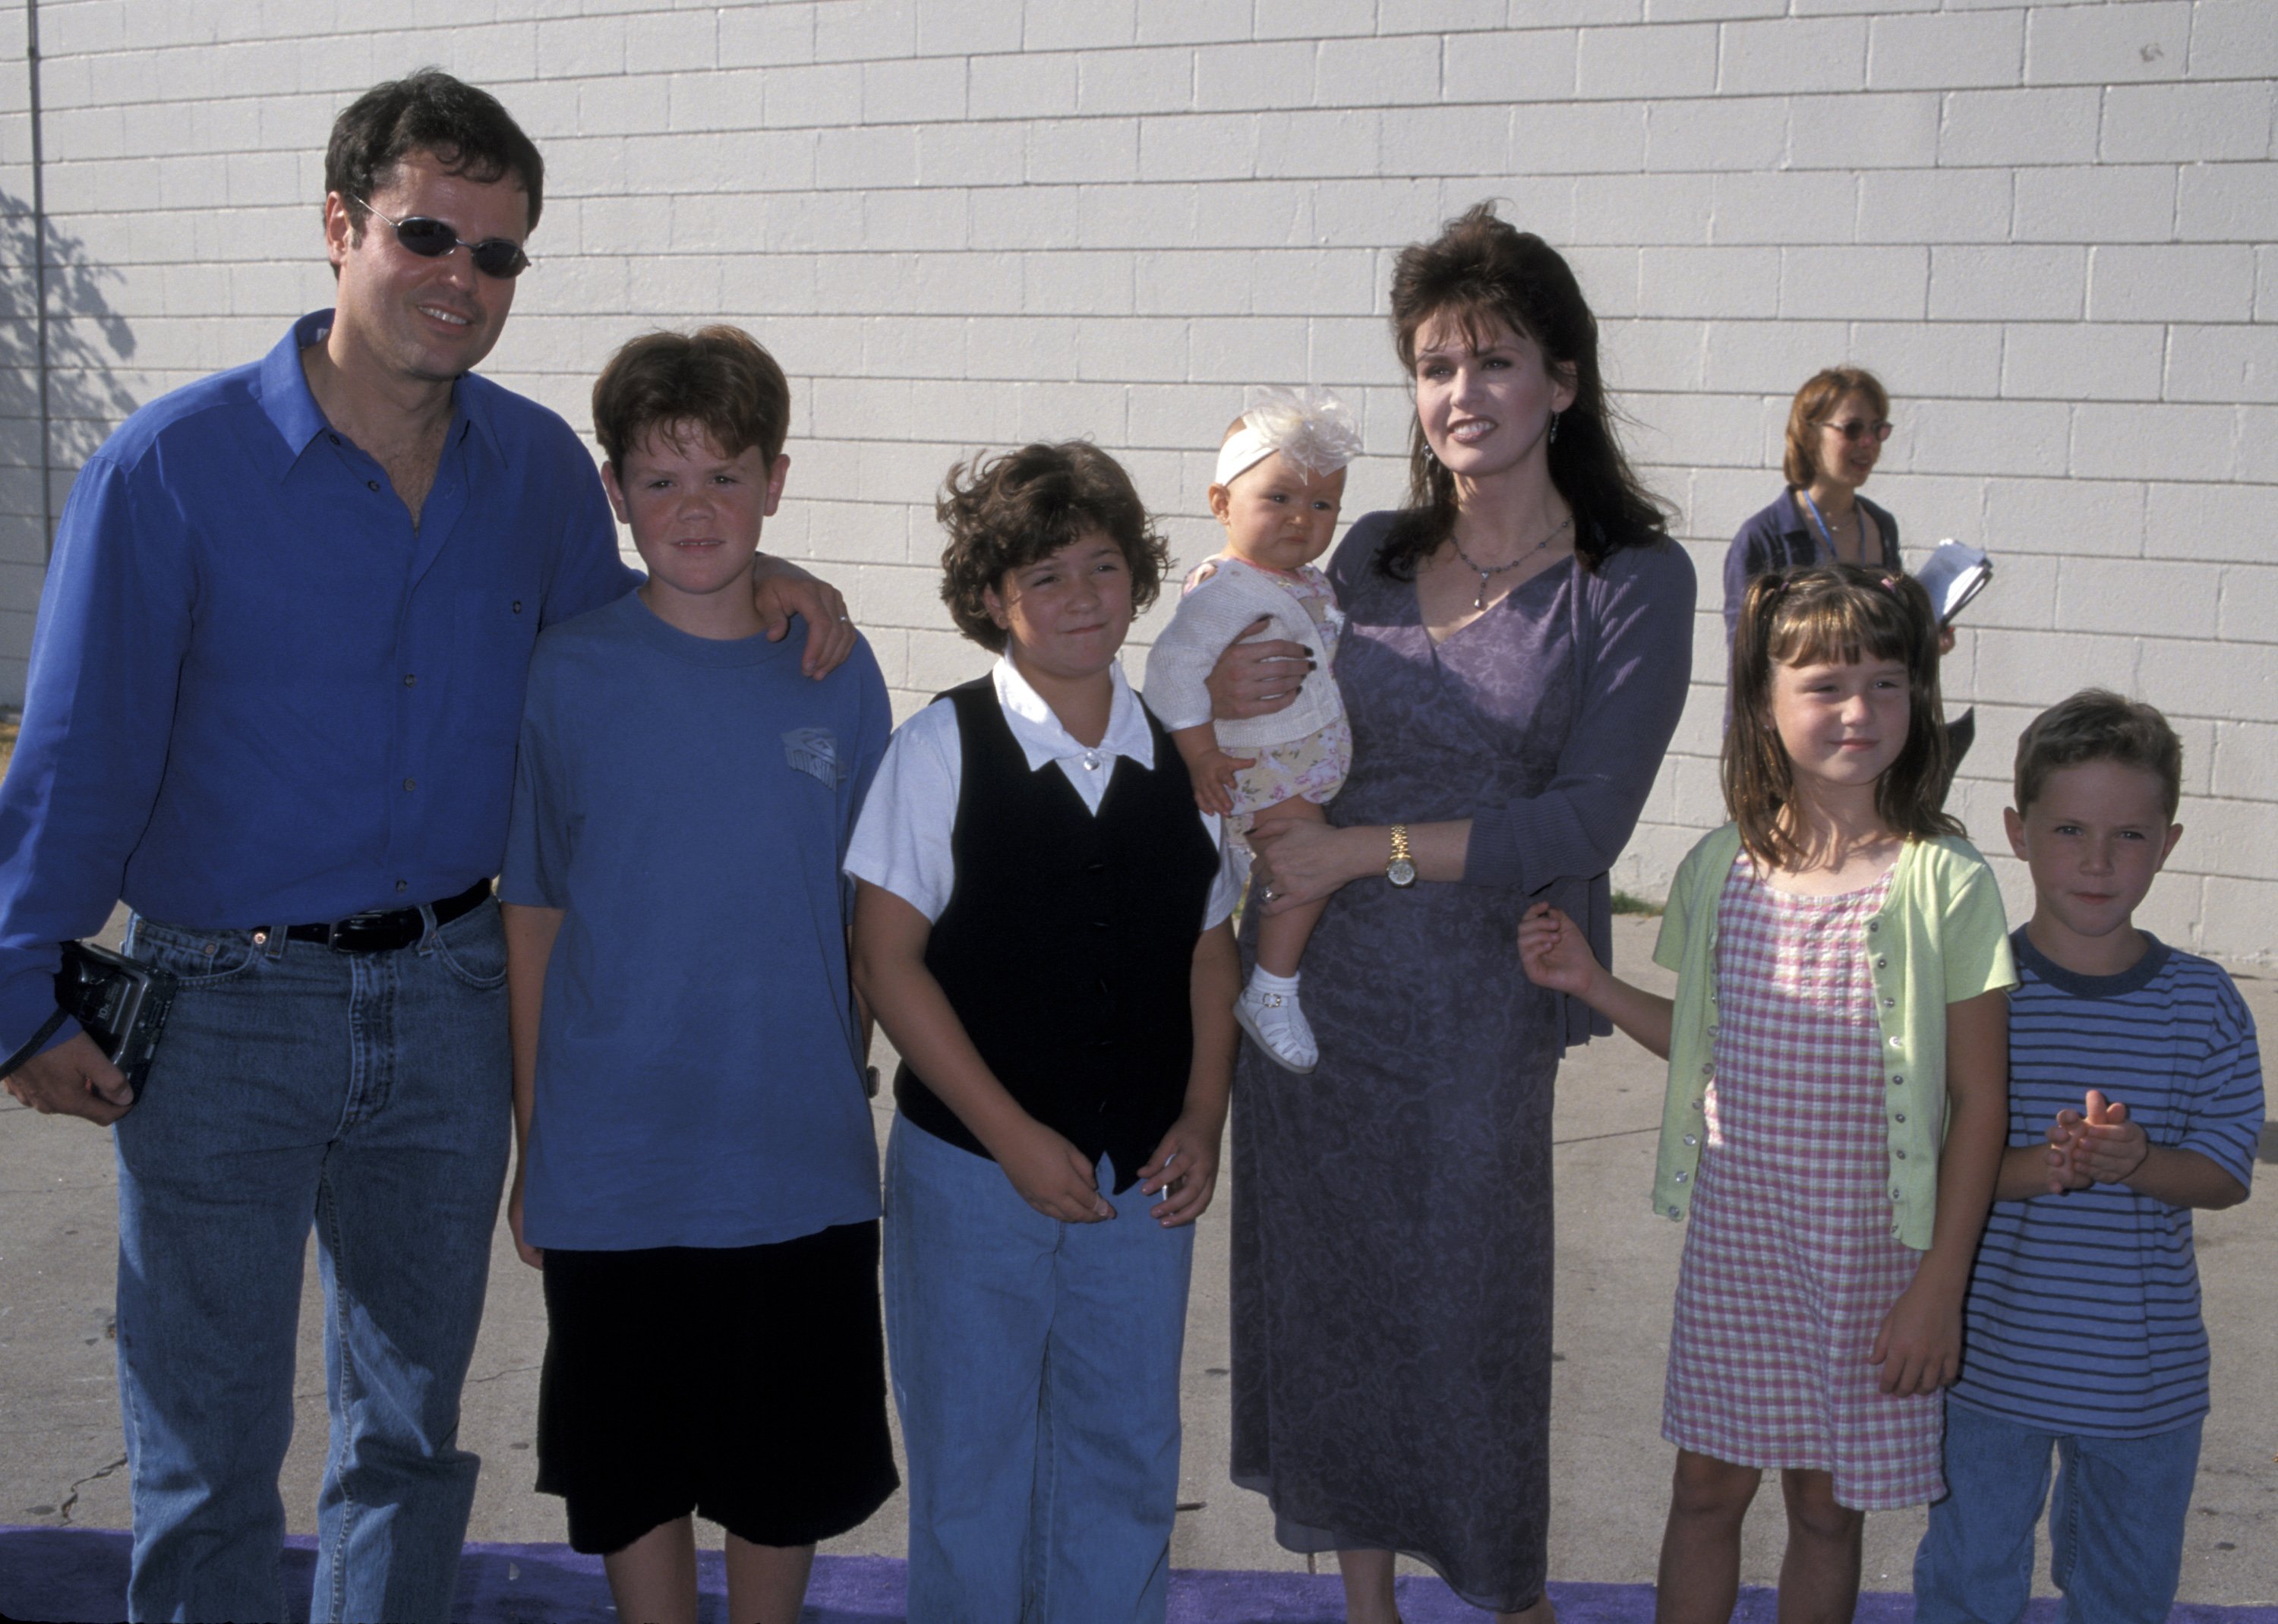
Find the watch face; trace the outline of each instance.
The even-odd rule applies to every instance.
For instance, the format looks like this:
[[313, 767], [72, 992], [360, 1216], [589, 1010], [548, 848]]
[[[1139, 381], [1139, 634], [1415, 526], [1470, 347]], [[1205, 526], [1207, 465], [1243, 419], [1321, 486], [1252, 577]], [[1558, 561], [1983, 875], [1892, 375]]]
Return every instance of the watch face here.
[[1396, 887], [1407, 887], [1413, 884], [1418, 874], [1413, 863], [1406, 858], [1395, 858], [1388, 864], [1386, 873], [1388, 882]]

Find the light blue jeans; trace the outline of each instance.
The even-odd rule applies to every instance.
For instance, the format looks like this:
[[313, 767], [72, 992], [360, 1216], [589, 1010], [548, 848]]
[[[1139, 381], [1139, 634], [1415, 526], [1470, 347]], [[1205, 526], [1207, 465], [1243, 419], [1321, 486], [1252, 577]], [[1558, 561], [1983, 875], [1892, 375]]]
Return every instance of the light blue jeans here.
[[201, 934], [137, 919], [128, 949], [174, 971], [184, 981], [141, 1098], [116, 1128], [120, 1198], [117, 1351], [134, 1521], [128, 1608], [133, 1620], [288, 1619], [279, 1569], [286, 1518], [277, 1480], [292, 1431], [296, 1334], [305, 1243], [315, 1225], [324, 1291], [330, 1443], [317, 1513], [320, 1544], [310, 1616], [314, 1620], [447, 1620], [478, 1460], [455, 1445], [460, 1392], [479, 1322], [510, 1131], [503, 939], [496, 903], [485, 903], [409, 948], [363, 957], [242, 931]]
[[[2165, 1624], [2178, 1585], [2185, 1524], [2200, 1448], [2201, 1422], [2146, 1437], [2125, 1439], [2049, 1433], [1951, 1402], [1946, 1406], [1944, 1456], [1948, 1496], [1932, 1505], [1915, 1567], [1915, 1624], [2015, 1624], [2030, 1600], [2035, 1529], [2046, 1502], [2052, 1549], [2051, 1581], [2062, 1596], [2060, 1624]], [[2052, 1498], [2049, 1488], [2052, 1447], [2059, 1460]]]
[[[1133, 1188], [1111, 1199], [1118, 1216], [1091, 1225], [1058, 1223], [1028, 1207], [994, 1162], [952, 1146], [897, 1117], [888, 1147], [883, 1252], [887, 1338], [908, 1468], [908, 1624], [1160, 1624], [1165, 1618], [1180, 1454], [1179, 1375], [1193, 1245], [1192, 1226], [1166, 1231], [1146, 1213], [1158, 1200]], [[1113, 1172], [1103, 1158], [1099, 1188], [1109, 1191]]]

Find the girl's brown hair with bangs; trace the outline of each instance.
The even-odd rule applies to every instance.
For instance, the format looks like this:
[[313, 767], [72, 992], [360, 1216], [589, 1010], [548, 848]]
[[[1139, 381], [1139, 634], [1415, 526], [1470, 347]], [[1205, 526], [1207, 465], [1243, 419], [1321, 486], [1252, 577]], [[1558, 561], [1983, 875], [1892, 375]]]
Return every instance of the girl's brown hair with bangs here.
[[1851, 663], [1869, 658], [1901, 660], [1909, 673], [1909, 726], [1906, 744], [1876, 785], [1877, 812], [1891, 830], [1912, 840], [1964, 834], [1962, 824], [1942, 810], [1951, 769], [1938, 681], [1937, 622], [1927, 595], [1911, 576], [1847, 564], [1767, 573], [1751, 583], [1734, 637], [1731, 673], [1732, 714], [1722, 752], [1722, 780], [1726, 805], [1749, 855], [1762, 868], [1789, 867], [1808, 857], [1785, 816], [1794, 797], [1793, 767], [1770, 715], [1774, 665]]

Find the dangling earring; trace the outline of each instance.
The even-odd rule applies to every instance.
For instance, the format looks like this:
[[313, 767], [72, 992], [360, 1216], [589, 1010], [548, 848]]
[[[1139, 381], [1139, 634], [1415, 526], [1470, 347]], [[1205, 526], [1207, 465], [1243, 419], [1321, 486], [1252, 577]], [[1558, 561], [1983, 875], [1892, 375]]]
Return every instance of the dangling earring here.
[[1423, 451], [1428, 465], [1436, 465], [1439, 461], [1428, 440]]
[[1549, 443], [1555, 445], [1557, 437], [1560, 414], [1555, 410], [1550, 415], [1548, 423], [1548, 439]]

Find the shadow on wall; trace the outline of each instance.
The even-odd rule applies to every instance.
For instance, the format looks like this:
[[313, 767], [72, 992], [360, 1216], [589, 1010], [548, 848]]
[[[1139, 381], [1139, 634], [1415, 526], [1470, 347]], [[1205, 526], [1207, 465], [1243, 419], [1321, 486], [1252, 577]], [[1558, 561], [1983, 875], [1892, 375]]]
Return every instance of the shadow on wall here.
[[[45, 235], [49, 434], [45, 466], [53, 485], [53, 511], [59, 512], [73, 476], [122, 419], [140, 404], [116, 378], [112, 366], [134, 355], [137, 344], [131, 325], [107, 305], [104, 285], [123, 279], [118, 270], [90, 262], [83, 242], [49, 221]], [[39, 339], [34, 218], [27, 200], [0, 190], [0, 616], [34, 610], [47, 549], [42, 527]], [[22, 660], [28, 638], [28, 621], [19, 635], [0, 629], [0, 667]], [[19, 690], [20, 675], [0, 685]]]

